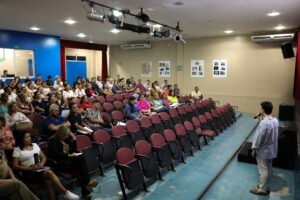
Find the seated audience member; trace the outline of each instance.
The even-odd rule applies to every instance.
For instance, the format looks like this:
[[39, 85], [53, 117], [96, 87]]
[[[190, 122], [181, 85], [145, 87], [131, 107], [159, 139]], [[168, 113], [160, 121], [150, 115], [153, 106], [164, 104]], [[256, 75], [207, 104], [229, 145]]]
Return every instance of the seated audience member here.
[[41, 81], [37, 79], [38, 80], [35, 80], [34, 84], [35, 82], [35, 86], [36, 88], [41, 87], [42, 83]]
[[76, 153], [76, 139], [70, 130], [70, 128], [66, 126], [61, 126], [56, 132], [49, 140], [49, 154], [52, 159], [56, 160], [58, 164], [57, 169], [58, 171], [72, 173], [77, 172], [80, 176], [80, 183], [82, 196], [86, 199], [90, 199], [92, 198], [91, 194], [92, 188], [97, 186], [98, 182], [96, 180], [90, 181], [90, 176], [89, 176], [86, 162], [83, 156]]
[[178, 103], [178, 99], [176, 95], [174, 90], [172, 90], [171, 89], [170, 94], [168, 97], [168, 101], [169, 100], [173, 103], [171, 104]]
[[1, 94], [0, 103], [0, 115], [1, 113], [4, 117], [7, 113], [8, 101], [8, 95], [6, 93], [2, 93], [4, 94]]
[[147, 101], [151, 108], [151, 110], [154, 105], [153, 98], [154, 97], [150, 94], [149, 94], [145, 97], [147, 98], [146, 102]]
[[13, 149], [14, 145], [15, 145], [15, 141], [12, 133], [9, 128], [9, 127], [6, 126], [6, 121], [4, 116], [2, 115], [0, 115], [0, 150]]
[[21, 94], [24, 94], [26, 97], [26, 99], [28, 102], [32, 102], [33, 98], [33, 96], [29, 91], [28, 93], [28, 89], [26, 87], [22, 87]]
[[93, 105], [92, 108], [88, 108], [85, 113], [86, 122], [93, 131], [102, 130], [104, 130], [110, 133], [111, 135], [111, 129], [105, 128], [104, 128], [100, 125], [104, 125], [105, 123], [102, 117], [99, 109], [101, 104], [100, 105], [100, 101], [96, 100], [91, 104]]
[[128, 103], [125, 107], [126, 115], [131, 119], [135, 120], [139, 122], [141, 117], [142, 117], [142, 113], [141, 112], [137, 106], [136, 104], [136, 100], [135, 97], [131, 96]]
[[54, 84], [52, 80], [52, 77], [49, 75], [47, 78], [46, 82], [48, 86], [49, 87], [53, 87]]
[[162, 94], [166, 94], [167, 98], [169, 95], [169, 89], [168, 85], [165, 85], [165, 86], [161, 92], [161, 96]]
[[81, 110], [81, 112], [85, 113], [86, 109], [91, 108], [92, 108], [92, 104], [93, 103], [89, 102], [89, 98], [86, 96], [82, 96], [84, 97], [81, 97], [79, 106]]
[[111, 89], [108, 85], [108, 83], [104, 83], [103, 90], [103, 94], [106, 95], [112, 95], [113, 93]]
[[148, 102], [144, 100], [146, 99], [145, 98], [143, 94], [141, 94], [138, 99], [137, 104], [136, 102], [137, 106], [142, 113], [146, 114], [150, 114], [151, 112], [151, 108]]
[[39, 92], [37, 90], [34, 94], [34, 101], [33, 99], [32, 104], [36, 112], [40, 114], [44, 114], [45, 113], [46, 103], [45, 101], [41, 99], [41, 96]]
[[61, 115], [62, 109], [62, 108], [57, 102], [56, 95], [52, 94], [54, 95], [49, 95], [47, 104], [45, 110], [45, 116], [48, 116], [49, 114], [49, 112], [50, 106], [54, 104], [58, 106], [59, 108], [59, 115]]
[[130, 83], [134, 86], [132, 87], [136, 87], [136, 83], [133, 76], [131, 77], [130, 78]]
[[164, 89], [166, 85], [167, 87], [168, 83], [168, 80], [164, 80], [164, 81], [161, 86], [161, 89]]
[[6, 89], [5, 87], [5, 93], [7, 93], [8, 97], [8, 103], [15, 102], [16, 102], [17, 95], [13, 92], [12, 93], [12, 88], [11, 87], [7, 87]]
[[38, 83], [36, 83], [38, 87], [42, 85], [43, 79], [42, 81], [42, 77], [39, 73], [39, 75], [37, 75], [37, 77], [36, 81], [38, 81]]
[[23, 113], [16, 111], [18, 110], [18, 106], [16, 102], [15, 102], [8, 104], [8, 111], [5, 117], [6, 121], [6, 125], [11, 128], [17, 123], [23, 123], [30, 122], [30, 121]]
[[71, 88], [70, 84], [66, 84], [65, 89], [65, 91], [63, 91], [63, 96], [64, 100], [66, 100], [71, 97], [75, 97], [75, 95], [72, 89]]
[[22, 87], [23, 87], [21, 82], [18, 82], [16, 86], [14, 87], [13, 91], [16, 95], [17, 94], [21, 93]]
[[63, 97], [61, 93], [61, 91], [56, 91], [55, 93], [56, 97], [56, 102], [58, 106], [59, 104], [59, 107], [63, 108], [61, 109], [66, 109], [67, 107], [67, 106], [64, 101]]
[[43, 82], [42, 85], [43, 91], [43, 95], [46, 97], [50, 92], [51, 91], [49, 87], [46, 82]]
[[155, 81], [156, 86], [155, 86], [157, 91], [160, 92], [164, 89], [162, 88], [160, 88], [159, 83], [158, 81]]
[[37, 90], [35, 88], [34, 83], [30, 83], [27, 90], [33, 97], [33, 95]]
[[132, 96], [136, 98], [137, 99], [138, 99], [141, 93], [141, 90], [139, 88], [135, 88], [135, 91], [133, 95]]
[[196, 86], [193, 92], [191, 93], [191, 97], [194, 101], [201, 100], [203, 97], [200, 91], [199, 92], [199, 88]]
[[8, 85], [6, 82], [2, 82], [1, 85], [0, 94], [6, 93], [5, 92], [5, 88], [9, 86]]
[[8, 77], [9, 73], [8, 75], [8, 70], [4, 69], [6, 70], [3, 70], [2, 78], [3, 77]]
[[63, 117], [59, 115], [59, 107], [55, 104], [51, 104], [49, 110], [49, 116], [44, 119], [43, 123], [45, 130], [45, 134], [50, 137], [51, 136], [57, 131], [59, 127], [64, 125], [67, 126], [71, 126], [70, 122], [68, 121]]
[[16, 178], [12, 170], [8, 165], [7, 163], [7, 159], [5, 155], [5, 152], [0, 150], [0, 158], [1, 156], [0, 165], [1, 172], [0, 175], [0, 199], [11, 200], [39, 200], [39, 198], [34, 195], [27, 187], [26, 185], [17, 179]]
[[117, 80], [117, 83], [119, 83], [121, 79], [120, 74], [117, 74], [115, 80]]
[[71, 131], [74, 133], [81, 133], [90, 135], [94, 133], [93, 132], [88, 125], [83, 120], [80, 109], [79, 109], [77, 104], [75, 103], [71, 103], [69, 107], [70, 109], [70, 113], [67, 119], [68, 119], [71, 124]]
[[57, 176], [50, 169], [44, 168], [47, 158], [36, 143], [31, 143], [31, 137], [29, 132], [25, 131], [20, 131], [15, 133], [16, 141], [16, 146], [13, 152], [13, 168], [16, 170], [22, 171], [22, 178], [27, 182], [39, 182], [44, 181], [47, 186], [49, 199], [54, 200], [56, 199], [55, 190], [56, 186], [64, 195], [65, 199], [79, 199], [79, 196], [68, 191], [61, 183]]
[[22, 93], [18, 95], [18, 100], [19, 98], [18, 105], [19, 110], [18, 108], [18, 110], [25, 115], [29, 115], [35, 112], [33, 105], [27, 101], [26, 96], [26, 94], [22, 94]]
[[151, 89], [150, 80], [147, 80], [143, 85], [145, 89], [147, 95], [151, 93]]
[[142, 80], [140, 79], [138, 79], [138, 83], [136, 84], [136, 88], [140, 88], [138, 89], [145, 91], [146, 90], [142, 83]]
[[99, 88], [103, 88], [103, 83], [101, 79], [101, 76], [97, 76], [97, 79], [96, 84], [97, 84]]
[[134, 84], [128, 83], [126, 87], [126, 90], [124, 90], [128, 93], [130, 93], [134, 91], [135, 89], [133, 85]]
[[96, 82], [96, 77], [92, 77], [91, 80], [92, 88], [98, 96], [102, 94], [102, 89], [98, 87], [97, 83]]
[[114, 94], [118, 94], [122, 93], [122, 89], [118, 86], [118, 82], [116, 80], [113, 84], [112, 91]]
[[59, 76], [56, 76], [56, 79], [54, 83], [53, 87], [55, 90], [59, 90], [60, 91], [64, 89], [63, 87], [63, 83], [60, 79]]
[[87, 88], [85, 91], [85, 92], [87, 96], [88, 97], [97, 96], [95, 92], [92, 88], [92, 84], [90, 83], [88, 83]]
[[154, 82], [153, 81], [152, 86], [150, 90], [151, 94], [154, 95], [157, 93], [159, 93], [159, 92], [156, 87], [156, 82]]
[[110, 89], [112, 89], [113, 85], [113, 79], [111, 77], [109, 80], [108, 78], [107, 85]]
[[162, 94], [162, 99], [161, 100], [164, 106], [169, 107], [171, 104], [172, 106], [172, 103], [168, 98], [166, 94], [164, 94], [166, 93]]
[[75, 91], [75, 97], [76, 95], [79, 99], [80, 98], [84, 96], [86, 96], [85, 90], [83, 88], [81, 83], [77, 85], [79, 86], [78, 87]]
[[156, 93], [154, 97], [154, 101], [153, 102], [154, 104], [152, 108], [154, 111], [160, 113], [158, 112], [163, 112], [168, 110], [168, 108], [164, 107], [162, 101], [161, 102], [160, 97], [158, 93]]
[[119, 84], [119, 86], [121, 90], [126, 91], [126, 80], [123, 78], [121, 78]]
[[43, 87], [38, 87], [37, 91], [39, 92], [41, 99], [46, 99], [47, 97], [45, 94], [44, 96]]

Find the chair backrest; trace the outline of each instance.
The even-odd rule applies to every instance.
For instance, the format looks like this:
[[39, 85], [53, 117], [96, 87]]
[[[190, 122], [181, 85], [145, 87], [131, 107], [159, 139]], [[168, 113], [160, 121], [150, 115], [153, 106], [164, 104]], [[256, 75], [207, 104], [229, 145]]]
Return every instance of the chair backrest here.
[[147, 155], [151, 153], [151, 148], [150, 144], [147, 141], [143, 140], [139, 140], [141, 141], [137, 141], [135, 145], [135, 150], [137, 154], [146, 155]]
[[127, 148], [121, 148], [119, 149], [118, 150], [116, 155], [116, 159], [119, 165], [120, 164], [125, 165], [137, 159], [135, 158], [134, 154], [131, 149]]
[[147, 117], [142, 117], [140, 120], [141, 127], [148, 127], [152, 126], [152, 124], [149, 118]]
[[163, 120], [170, 120], [170, 115], [166, 112], [161, 112], [160, 114], [160, 118]]
[[113, 110], [114, 108], [112, 104], [108, 102], [105, 102], [103, 105], [104, 110], [109, 111]]
[[92, 145], [91, 141], [89, 137], [85, 135], [77, 135], [76, 137], [76, 141], [77, 151], [80, 151], [87, 148], [91, 147]]
[[214, 117], [218, 117], [218, 113], [217, 113], [216, 109], [211, 109], [211, 115]]
[[89, 99], [88, 97], [88, 102], [91, 103], [95, 101], [95, 98], [91, 97]]
[[123, 108], [124, 106], [122, 102], [120, 101], [114, 101], [113, 104], [115, 108]]
[[187, 121], [185, 121], [184, 124], [184, 128], [188, 131], [193, 131], [194, 129], [193, 124], [191, 122]]
[[123, 121], [124, 120], [124, 116], [123, 115], [120, 111], [116, 110], [112, 111], [112, 117], [114, 121]]
[[103, 112], [103, 107], [101, 105], [99, 108], [100, 112]]
[[33, 113], [34, 114], [30, 114], [28, 117], [32, 122], [34, 124], [42, 124], [44, 119], [44, 117], [43, 116], [39, 114]]
[[180, 106], [177, 108], [180, 115], [185, 115], [186, 114], [185, 110], [183, 106]]
[[181, 124], [176, 124], [175, 126], [175, 130], [177, 135], [186, 135], [186, 131], [183, 125]]
[[205, 112], [205, 117], [209, 120], [213, 119], [212, 118], [212, 115], [208, 112]]
[[103, 96], [98, 96], [97, 98], [98, 102], [99, 100], [101, 104], [103, 104], [107, 101], [106, 100]]
[[98, 131], [94, 132], [93, 137], [95, 142], [100, 143], [104, 143], [110, 141], [111, 139], [110, 135], [104, 130], [96, 130]]
[[199, 128], [201, 126], [200, 122], [197, 117], [193, 117], [192, 120], [193, 125], [197, 128]]
[[185, 98], [185, 102], [189, 102], [190, 98], [190, 96], [186, 95], [188, 96], [183, 97]]
[[218, 107], [220, 108], [216, 108], [215, 110], [218, 116], [219, 115], [220, 115], [224, 112], [223, 107]]
[[166, 139], [168, 142], [175, 141], [176, 140], [176, 136], [173, 130], [169, 129], [167, 129], [164, 131], [164, 135]]
[[172, 108], [170, 109], [169, 110], [170, 116], [173, 117], [178, 117], [178, 113], [176, 109]]
[[185, 104], [184, 107], [185, 111], [188, 112], [192, 112], [192, 110], [191, 105], [187, 104]]
[[202, 102], [198, 101], [196, 103], [197, 108], [202, 108], [203, 106]]
[[126, 122], [126, 130], [129, 132], [136, 132], [140, 130], [139, 125], [137, 122], [138, 121], [132, 120], [130, 120]]
[[215, 103], [214, 102], [212, 98], [210, 96], [208, 99], [208, 103], [211, 104]]
[[39, 136], [40, 134], [36, 129], [32, 128], [26, 128], [28, 129], [24, 129], [29, 132], [31, 136]]
[[201, 124], [206, 123], [207, 123], [207, 120], [205, 116], [203, 115], [199, 115], [199, 117], [198, 117]]
[[116, 126], [112, 127], [112, 135], [115, 137], [120, 137], [124, 135], [126, 135], [126, 134], [125, 130], [123, 126]]
[[164, 139], [163, 136], [157, 133], [155, 133], [151, 135], [151, 142], [154, 147], [161, 147], [165, 145], [166, 144]]
[[121, 94], [116, 94], [115, 97], [116, 100], [122, 101], [124, 98]]
[[178, 100], [179, 102], [180, 103], [185, 103], [185, 98], [182, 96], [180, 96]]
[[152, 123], [161, 123], [161, 121], [158, 115], [156, 114], [152, 115], [151, 114], [151, 118], [150, 116]]
[[125, 99], [129, 99], [131, 95], [128, 93], [124, 93], [123, 95]]
[[191, 106], [192, 111], [193, 110], [197, 110], [197, 106], [196, 103], [192, 103]]
[[102, 118], [105, 117], [108, 121], [110, 124], [112, 121], [111, 117], [108, 113], [104, 112], [101, 112], [101, 116]]
[[115, 101], [115, 99], [114, 95], [106, 95], [106, 101], [111, 102]]
[[124, 106], [126, 106], [128, 104], [129, 100], [128, 99], [124, 99], [123, 102]]

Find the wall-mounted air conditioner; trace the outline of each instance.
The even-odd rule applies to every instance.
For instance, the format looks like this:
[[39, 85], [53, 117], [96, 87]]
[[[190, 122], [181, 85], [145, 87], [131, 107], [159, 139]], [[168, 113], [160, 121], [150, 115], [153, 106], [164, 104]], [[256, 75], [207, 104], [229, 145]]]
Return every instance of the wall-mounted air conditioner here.
[[139, 44], [130, 44], [120, 45], [121, 49], [127, 50], [140, 49], [149, 49], [151, 48], [151, 44], [141, 43]]
[[259, 35], [251, 36], [251, 40], [254, 42], [271, 42], [282, 41], [280, 42], [285, 41], [289, 41], [293, 40], [294, 36], [294, 33], [286, 33], [284, 34], [280, 34], [264, 35]]

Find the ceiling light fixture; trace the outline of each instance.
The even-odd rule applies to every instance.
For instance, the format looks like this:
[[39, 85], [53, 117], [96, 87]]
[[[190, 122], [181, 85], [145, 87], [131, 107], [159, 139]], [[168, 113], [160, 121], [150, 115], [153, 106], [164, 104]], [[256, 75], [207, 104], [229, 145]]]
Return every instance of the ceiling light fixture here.
[[34, 31], [39, 31], [41, 29], [35, 26], [30, 28], [30, 29]]
[[98, 21], [102, 23], [105, 21], [105, 15], [97, 14], [94, 10], [92, 6], [91, 10], [92, 11], [88, 13], [87, 18], [92, 21]]
[[89, 43], [95, 43], [93, 41], [89, 41]]
[[82, 33], [77, 34], [77, 36], [81, 38], [87, 37], [86, 36], [86, 34]]
[[224, 33], [229, 34], [233, 33], [233, 30], [225, 30]]
[[281, 30], [285, 29], [285, 26], [281, 25], [279, 25], [274, 28], [277, 30]]
[[182, 37], [181, 35], [175, 35], [172, 39], [177, 42], [181, 42], [183, 44], [187, 43], [186, 42]]
[[119, 17], [123, 15], [123, 13], [117, 10], [113, 10], [112, 12], [115, 17]]
[[119, 33], [121, 31], [115, 28], [110, 31], [111, 32], [115, 34]]
[[274, 17], [280, 15], [280, 13], [275, 11], [268, 13], [267, 16]]
[[72, 25], [76, 23], [76, 21], [72, 19], [68, 19], [64, 21], [66, 24]]

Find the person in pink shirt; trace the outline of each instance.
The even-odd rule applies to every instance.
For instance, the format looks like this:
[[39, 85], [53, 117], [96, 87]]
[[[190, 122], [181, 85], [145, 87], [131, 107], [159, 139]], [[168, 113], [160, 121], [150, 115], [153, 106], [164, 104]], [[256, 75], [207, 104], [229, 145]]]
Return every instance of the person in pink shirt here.
[[146, 99], [145, 98], [143, 94], [142, 94], [140, 95], [139, 95], [138, 99], [137, 106], [140, 110], [142, 113], [146, 114], [150, 114], [151, 112], [151, 108], [148, 102], [144, 100]]
[[6, 121], [4, 116], [2, 115], [0, 115], [0, 150], [12, 149], [14, 148], [15, 140], [11, 131], [10, 131], [9, 127], [5, 126], [6, 125]]

